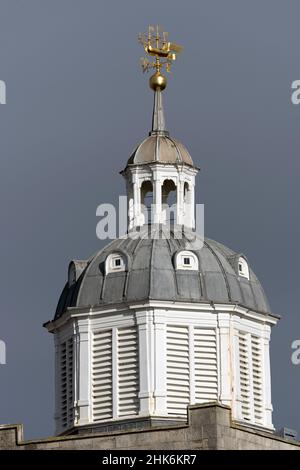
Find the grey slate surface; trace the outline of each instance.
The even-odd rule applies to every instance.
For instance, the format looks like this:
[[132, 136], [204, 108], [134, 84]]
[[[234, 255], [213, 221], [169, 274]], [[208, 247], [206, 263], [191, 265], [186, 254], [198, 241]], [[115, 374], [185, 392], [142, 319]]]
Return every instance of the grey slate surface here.
[[[70, 307], [85, 307], [122, 302], [132, 302], [140, 300], [163, 300], [193, 302], [205, 301], [222, 302], [235, 302], [247, 307], [266, 313], [271, 311], [262, 287], [254, 272], [250, 268], [250, 280], [238, 276], [237, 260], [240, 255], [221, 244], [212, 240], [205, 239], [203, 244], [201, 238], [194, 232], [188, 229], [176, 226], [171, 229], [169, 238], [165, 227], [159, 226], [151, 226], [152, 239], [148, 237], [150, 226], [144, 226], [134, 239], [126, 237], [115, 240], [91, 257], [86, 263], [86, 267], [74, 285], [70, 286], [66, 284], [60, 297], [56, 311], [55, 318], [59, 317]], [[197, 254], [199, 261], [199, 271], [175, 270], [174, 265], [174, 255], [181, 250], [191, 250]], [[120, 252], [127, 260], [127, 272], [118, 272], [105, 275], [104, 266], [106, 257], [113, 252]]]

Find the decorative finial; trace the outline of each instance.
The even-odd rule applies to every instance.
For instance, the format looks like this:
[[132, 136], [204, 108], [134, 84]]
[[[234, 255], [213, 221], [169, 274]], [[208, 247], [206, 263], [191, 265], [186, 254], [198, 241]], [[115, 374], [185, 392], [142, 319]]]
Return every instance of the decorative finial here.
[[154, 61], [149, 61], [147, 57], [140, 58], [143, 72], [147, 72], [152, 69], [156, 70], [154, 74], [150, 77], [149, 82], [150, 87], [155, 91], [159, 89], [162, 91], [167, 86], [167, 78], [161, 73], [161, 69], [165, 67], [166, 71], [169, 73], [173, 61], [176, 60], [176, 56], [182, 51], [182, 47], [174, 43], [168, 42], [168, 32], [161, 32], [161, 28], [157, 24], [156, 28], [153, 26], [149, 26], [148, 33], [140, 33], [138, 37], [139, 42], [143, 45], [146, 54], [156, 57]]

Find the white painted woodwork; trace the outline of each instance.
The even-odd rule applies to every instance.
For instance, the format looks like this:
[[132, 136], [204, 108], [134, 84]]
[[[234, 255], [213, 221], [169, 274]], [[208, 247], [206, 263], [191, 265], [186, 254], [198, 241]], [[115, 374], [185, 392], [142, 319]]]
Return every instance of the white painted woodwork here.
[[233, 419], [247, 425], [251, 424], [272, 430], [272, 414], [269, 347], [271, 325], [276, 324], [277, 319], [235, 305], [223, 304], [193, 304], [177, 302], [150, 301], [133, 307], [119, 305], [74, 312], [67, 318], [59, 319], [56, 325], [56, 432], [61, 433], [74, 426], [110, 422], [138, 417], [158, 417], [186, 420], [187, 405], [217, 401], [231, 407]]
[[152, 183], [153, 193], [153, 202], [152, 223], [159, 223], [164, 224], [168, 221], [166, 215], [166, 209], [162, 202], [162, 188], [165, 181], [170, 179], [174, 183], [176, 190], [176, 218], [174, 222], [191, 228], [195, 228], [195, 198], [194, 194], [195, 188], [195, 177], [199, 169], [183, 164], [164, 165], [157, 163], [150, 163], [146, 165], [140, 165], [128, 166], [123, 175], [126, 181], [128, 205], [128, 224], [129, 230], [135, 227], [144, 225], [149, 222], [145, 219], [141, 205], [142, 201], [141, 192], [142, 183], [148, 181]]

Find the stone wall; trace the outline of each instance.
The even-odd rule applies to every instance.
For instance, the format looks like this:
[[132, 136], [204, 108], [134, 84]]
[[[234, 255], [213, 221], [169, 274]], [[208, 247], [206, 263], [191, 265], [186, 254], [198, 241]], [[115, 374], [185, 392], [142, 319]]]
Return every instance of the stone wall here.
[[0, 450], [9, 449], [29, 450], [28, 449], [41, 450], [70, 449], [78, 450], [83, 449], [116, 450], [132, 449], [151, 450], [169, 450], [184, 449], [196, 450], [213, 449], [242, 450], [251, 449], [300, 450], [300, 442], [286, 440], [273, 434], [256, 430], [252, 428], [246, 428], [231, 421], [231, 409], [215, 403], [211, 404], [190, 406], [188, 412], [188, 424], [130, 431], [122, 431], [106, 433], [54, 437], [30, 441], [23, 441], [23, 425], [0, 425]]

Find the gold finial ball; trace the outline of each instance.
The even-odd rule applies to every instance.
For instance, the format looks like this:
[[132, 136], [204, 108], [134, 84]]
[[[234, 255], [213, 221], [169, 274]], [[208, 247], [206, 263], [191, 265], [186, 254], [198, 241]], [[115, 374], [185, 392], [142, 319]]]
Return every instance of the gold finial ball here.
[[155, 91], [158, 89], [162, 90], [161, 91], [165, 89], [167, 84], [167, 78], [158, 71], [152, 75], [149, 80], [149, 85], [151, 89]]

